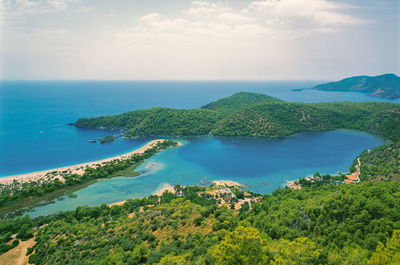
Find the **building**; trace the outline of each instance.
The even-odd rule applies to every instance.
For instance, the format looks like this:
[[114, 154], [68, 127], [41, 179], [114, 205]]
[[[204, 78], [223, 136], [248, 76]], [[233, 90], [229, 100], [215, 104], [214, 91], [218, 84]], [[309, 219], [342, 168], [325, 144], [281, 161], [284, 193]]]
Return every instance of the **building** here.
[[344, 180], [346, 184], [357, 183], [361, 182], [360, 181], [359, 177], [359, 173], [358, 171], [351, 174], [347, 175], [346, 174], [346, 179]]

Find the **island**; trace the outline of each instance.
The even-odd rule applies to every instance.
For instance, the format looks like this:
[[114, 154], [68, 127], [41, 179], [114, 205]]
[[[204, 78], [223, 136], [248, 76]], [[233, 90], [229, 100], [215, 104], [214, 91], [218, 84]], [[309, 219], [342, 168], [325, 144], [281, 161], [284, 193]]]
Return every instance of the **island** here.
[[[344, 79], [337, 82], [331, 82], [318, 85], [311, 88], [311, 90], [330, 91], [355, 92], [360, 92], [368, 94], [372, 96], [389, 99], [396, 99], [400, 98], [400, 77], [394, 74], [382, 74], [384, 75], [372, 76], [356, 76]], [[304, 90], [300, 89], [299, 91]]]

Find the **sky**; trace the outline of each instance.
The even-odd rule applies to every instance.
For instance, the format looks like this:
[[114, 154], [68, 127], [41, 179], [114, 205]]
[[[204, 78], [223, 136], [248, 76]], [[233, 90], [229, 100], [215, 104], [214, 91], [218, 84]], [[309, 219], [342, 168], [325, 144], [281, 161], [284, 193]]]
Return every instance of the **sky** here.
[[400, 74], [400, 0], [231, 0], [221, 1], [148, 0], [0, 0], [0, 80], [336, 80], [355, 75], [377, 75], [385, 73]]

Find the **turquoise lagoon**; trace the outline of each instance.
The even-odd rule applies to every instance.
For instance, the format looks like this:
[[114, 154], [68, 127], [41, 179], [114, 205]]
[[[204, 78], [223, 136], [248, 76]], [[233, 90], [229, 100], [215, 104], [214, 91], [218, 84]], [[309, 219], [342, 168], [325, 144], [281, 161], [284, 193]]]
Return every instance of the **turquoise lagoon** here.
[[118, 177], [98, 182], [76, 192], [77, 198], [71, 198], [66, 196], [56, 199], [54, 203], [39, 207], [28, 213], [32, 216], [46, 215], [63, 210], [71, 210], [81, 205], [95, 206], [103, 203], [107, 204], [132, 198], [136, 198], [150, 195], [167, 183], [173, 185], [179, 184], [186, 185], [199, 184], [205, 176], [207, 181], [216, 180], [233, 180], [246, 185], [252, 191], [264, 194], [284, 185], [287, 181], [310, 175], [316, 172], [335, 174], [339, 171], [347, 172], [354, 158], [363, 151], [384, 143], [382, 139], [366, 133], [345, 130], [317, 133], [300, 133], [281, 140], [271, 140], [256, 138], [225, 138], [205, 137], [180, 140], [184, 145], [166, 150], [145, 161], [137, 170], [141, 173], [139, 177]]

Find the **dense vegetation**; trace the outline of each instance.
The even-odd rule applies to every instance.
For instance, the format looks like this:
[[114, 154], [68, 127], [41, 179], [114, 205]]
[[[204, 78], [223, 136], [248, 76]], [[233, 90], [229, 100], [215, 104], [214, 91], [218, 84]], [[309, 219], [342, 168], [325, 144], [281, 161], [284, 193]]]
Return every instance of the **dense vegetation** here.
[[344, 79], [337, 82], [331, 82], [315, 86], [312, 89], [327, 91], [351, 91], [362, 92], [367, 93], [374, 96], [386, 98], [391, 99], [395, 99], [400, 97], [400, 78], [394, 74], [383, 74], [385, 75], [374, 76], [357, 76]]
[[84, 128], [92, 128], [125, 129], [127, 137], [156, 136], [182, 136], [211, 134], [217, 136], [252, 136], [274, 138], [281, 138], [298, 132], [319, 131], [325, 131], [339, 129], [350, 129], [363, 131], [382, 136], [386, 139], [393, 141], [400, 140], [400, 105], [395, 103], [373, 102], [351, 103], [347, 102], [327, 103], [316, 103], [312, 104], [283, 102], [264, 95], [249, 93], [239, 93], [227, 98], [209, 104], [200, 109], [183, 110], [164, 108], [158, 108], [134, 111], [122, 114], [88, 119], [81, 119], [76, 122], [76, 126]]
[[[260, 202], [252, 204], [252, 208], [244, 211], [236, 211], [226, 207], [216, 207], [215, 200], [197, 194], [206, 188], [198, 187], [188, 187], [180, 188], [184, 196], [167, 193], [160, 198], [153, 196], [141, 199], [130, 200], [122, 206], [79, 207], [75, 210], [32, 220], [26, 217], [8, 220], [0, 223], [0, 232], [4, 242], [10, 239], [10, 233], [17, 233], [17, 237], [30, 238], [36, 228], [36, 245], [28, 250], [30, 263], [37, 264], [230, 264], [393, 264], [399, 263], [400, 244], [400, 186], [398, 182], [369, 182], [356, 185], [327, 185], [299, 190], [281, 189], [263, 197]], [[24, 231], [19, 227], [24, 224]]]
[[[361, 173], [360, 177], [361, 181], [374, 180], [374, 181], [387, 180], [400, 180], [400, 143], [396, 142], [376, 147], [374, 149], [365, 151], [359, 156], [361, 164]], [[354, 161], [352, 168], [354, 168], [357, 162], [358, 161]]]
[[207, 104], [202, 107], [203, 109], [207, 109], [219, 111], [223, 111], [230, 112], [235, 111], [241, 108], [261, 103], [282, 102], [282, 100], [262, 94], [256, 93], [240, 92], [226, 98], [220, 99], [214, 102]]
[[81, 119], [77, 121], [75, 125], [82, 128], [108, 128], [113, 129], [117, 128], [126, 130], [125, 136], [130, 137], [155, 136], [179, 136], [204, 135], [209, 133], [218, 119], [218, 114], [217, 112], [205, 109], [182, 110], [167, 108], [153, 108], [151, 109], [134, 111], [114, 116], [105, 116], [94, 119]]
[[116, 138], [115, 136], [106, 136], [101, 138], [100, 137], [100, 142], [101, 144], [113, 142]]
[[146, 159], [163, 149], [168, 148], [177, 144], [177, 142], [168, 140], [166, 141], [157, 143], [157, 145], [141, 154], [134, 154], [129, 159], [123, 160], [113, 160], [95, 168], [90, 167], [85, 169], [83, 175], [65, 173], [61, 176], [65, 181], [61, 181], [57, 178], [46, 180], [21, 183], [15, 181], [10, 185], [0, 184], [0, 206], [3, 206], [8, 203], [24, 198], [43, 195], [50, 192], [66, 187], [84, 183], [95, 179], [106, 178], [113, 176], [119, 172], [129, 168], [132, 170]]

